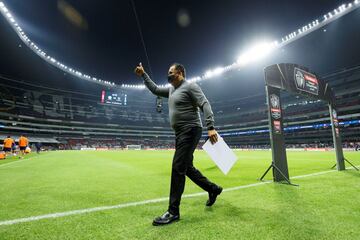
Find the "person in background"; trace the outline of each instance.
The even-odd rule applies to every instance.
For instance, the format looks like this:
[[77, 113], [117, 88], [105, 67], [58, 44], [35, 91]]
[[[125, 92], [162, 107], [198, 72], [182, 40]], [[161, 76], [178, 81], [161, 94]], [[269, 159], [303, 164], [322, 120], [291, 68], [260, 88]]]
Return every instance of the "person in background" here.
[[40, 142], [36, 142], [35, 145], [37, 153], [38, 155], [40, 153], [41, 149], [41, 143]]
[[19, 143], [20, 153], [21, 151], [21, 156], [18, 158], [23, 158], [25, 154], [25, 151], [28, 145], [28, 139], [23, 135], [21, 135], [18, 142]]
[[13, 143], [15, 143], [14, 138], [13, 140], [10, 136], [6, 136], [8, 137], [3, 140], [4, 145], [3, 149], [5, 153], [6, 157], [10, 154], [11, 154], [12, 150]]
[[16, 151], [17, 147], [15, 141], [12, 143], [12, 153], [15, 158], [16, 155]]

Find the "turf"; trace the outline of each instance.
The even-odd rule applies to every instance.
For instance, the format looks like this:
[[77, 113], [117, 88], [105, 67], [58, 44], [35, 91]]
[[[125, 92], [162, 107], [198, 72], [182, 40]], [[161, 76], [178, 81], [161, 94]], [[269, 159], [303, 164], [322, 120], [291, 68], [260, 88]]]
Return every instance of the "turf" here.
[[[50, 219], [0, 226], [0, 239], [162, 239], [170, 237], [174, 239], [355, 239], [359, 238], [360, 173], [353, 170], [339, 172], [335, 171], [324, 174], [292, 179], [299, 187], [271, 183], [222, 193], [214, 206], [210, 208], [205, 208], [206, 195], [183, 199], [181, 206], [181, 221], [165, 227], [151, 227], [152, 218], [163, 213], [167, 206], [167, 201]], [[155, 199], [168, 196], [169, 187], [172, 151], [59, 151], [28, 155], [25, 160], [11, 159], [0, 162], [0, 222], [2, 221], [66, 211]], [[218, 170], [204, 152], [196, 151], [194, 164], [210, 179], [226, 188], [246, 185], [259, 182], [258, 179], [270, 164], [271, 154], [265, 151], [236, 152], [240, 159], [226, 177]], [[327, 171], [335, 162], [334, 152], [287, 152], [291, 177]], [[346, 157], [356, 165], [360, 165], [360, 152], [345, 152]], [[187, 180], [185, 194], [201, 192], [191, 181]], [[271, 179], [271, 173], [266, 178]]]

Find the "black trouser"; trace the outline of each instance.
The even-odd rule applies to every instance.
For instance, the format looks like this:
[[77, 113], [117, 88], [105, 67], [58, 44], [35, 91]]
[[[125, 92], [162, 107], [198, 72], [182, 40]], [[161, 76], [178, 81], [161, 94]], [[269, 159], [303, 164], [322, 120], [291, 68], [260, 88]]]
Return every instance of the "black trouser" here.
[[185, 176], [188, 176], [191, 180], [205, 191], [212, 192], [217, 185], [211, 182], [205, 177], [193, 165], [193, 153], [196, 148], [201, 137], [202, 131], [202, 127], [194, 127], [183, 130], [175, 132], [176, 138], [176, 143], [175, 147], [176, 149], [173, 160], [172, 167], [171, 183], [169, 205], [169, 212], [173, 214], [179, 214], [179, 207], [181, 199], [181, 196], [184, 190], [185, 184]]

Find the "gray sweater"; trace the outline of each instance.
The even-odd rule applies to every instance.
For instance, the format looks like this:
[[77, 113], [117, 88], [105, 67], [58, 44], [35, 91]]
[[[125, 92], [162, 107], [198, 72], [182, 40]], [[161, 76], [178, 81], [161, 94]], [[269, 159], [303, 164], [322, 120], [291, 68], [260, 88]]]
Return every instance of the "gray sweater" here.
[[165, 88], [160, 88], [151, 80], [147, 73], [143, 74], [144, 83], [149, 90], [155, 95], [163, 97], [168, 98], [169, 112], [170, 122], [171, 126], [175, 131], [190, 127], [196, 127], [194, 126], [202, 127], [201, 116], [200, 118], [199, 108], [203, 111], [206, 125], [207, 128], [210, 129], [214, 127], [214, 116], [210, 105], [207, 99], [199, 86], [195, 83], [190, 83], [185, 80], [176, 89], [172, 86]]

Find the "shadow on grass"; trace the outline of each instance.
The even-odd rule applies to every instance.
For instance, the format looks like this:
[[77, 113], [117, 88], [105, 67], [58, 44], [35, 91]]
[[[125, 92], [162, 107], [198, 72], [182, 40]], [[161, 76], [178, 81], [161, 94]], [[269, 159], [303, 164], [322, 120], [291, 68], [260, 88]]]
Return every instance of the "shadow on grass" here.
[[206, 172], [204, 171], [210, 171], [214, 170], [218, 168], [217, 166], [213, 166], [211, 167], [206, 168], [202, 171]]

